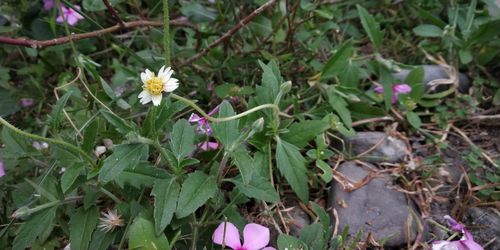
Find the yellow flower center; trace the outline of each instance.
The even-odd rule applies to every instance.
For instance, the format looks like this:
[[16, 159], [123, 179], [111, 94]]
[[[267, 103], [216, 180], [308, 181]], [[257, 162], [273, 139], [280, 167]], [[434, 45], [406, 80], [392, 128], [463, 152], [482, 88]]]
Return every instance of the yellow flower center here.
[[161, 79], [155, 76], [156, 77], [153, 77], [146, 82], [146, 86], [145, 87], [148, 92], [152, 95], [159, 95], [162, 93], [164, 86], [164, 85]]

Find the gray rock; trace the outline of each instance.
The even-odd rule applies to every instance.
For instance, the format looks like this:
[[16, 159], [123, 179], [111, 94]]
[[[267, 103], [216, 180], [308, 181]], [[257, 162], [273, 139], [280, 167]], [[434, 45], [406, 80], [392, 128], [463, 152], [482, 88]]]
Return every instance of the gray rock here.
[[[442, 66], [436, 65], [421, 65], [424, 70], [424, 82], [426, 90], [430, 89], [429, 82], [436, 79], [448, 79], [449, 77], [447, 72]], [[471, 85], [469, 78], [463, 73], [459, 73], [459, 85], [458, 90], [462, 93], [467, 93]], [[393, 77], [403, 82], [411, 71], [407, 69], [403, 69], [399, 72], [393, 74]], [[436, 92], [441, 92], [447, 90], [451, 85], [441, 85], [436, 88]]]
[[406, 145], [403, 141], [390, 136], [382, 132], [358, 132], [354, 137], [344, 137], [345, 154], [351, 157], [364, 160], [373, 163], [387, 162], [394, 163], [403, 161], [407, 153]]
[[[339, 233], [348, 225], [350, 235], [354, 236], [358, 231], [362, 230], [365, 238], [370, 231], [377, 241], [386, 239], [384, 246], [389, 247], [404, 246], [408, 240], [414, 241], [417, 233], [417, 228], [415, 222], [416, 217], [412, 219], [413, 223], [410, 227], [410, 235], [407, 235], [407, 222], [412, 215], [411, 210], [416, 211], [413, 205], [408, 202], [404, 194], [395, 190], [390, 188], [390, 177], [385, 174], [373, 179], [362, 187], [351, 192], [345, 191], [339, 182], [334, 182], [329, 195], [328, 207], [336, 209], [338, 215], [339, 227]], [[358, 165], [354, 162], [345, 162], [339, 166], [337, 170], [352, 181], [358, 182], [371, 173], [371, 171], [362, 165]], [[335, 219], [333, 223], [335, 227]]]
[[472, 223], [468, 223], [470, 231], [473, 235], [475, 241], [483, 245], [489, 242], [493, 239], [496, 240], [490, 243], [486, 249], [496, 250], [500, 249], [500, 212], [494, 208], [484, 208], [472, 207], [467, 210], [468, 216], [471, 222]]

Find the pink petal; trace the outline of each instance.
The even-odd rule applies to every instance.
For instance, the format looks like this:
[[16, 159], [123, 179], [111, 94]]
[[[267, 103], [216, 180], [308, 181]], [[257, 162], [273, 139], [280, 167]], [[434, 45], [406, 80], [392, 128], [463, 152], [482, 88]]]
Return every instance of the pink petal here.
[[398, 94], [393, 93], [393, 95], [391, 97], [392, 104], [393, 104], [397, 103], [398, 99]]
[[393, 85], [392, 90], [393, 88], [393, 93], [399, 94], [403, 94], [410, 93], [412, 89], [411, 86], [410, 86], [406, 84], [395, 84], [397, 85]]
[[202, 118], [196, 114], [194, 113], [192, 113], [188, 120], [188, 121], [192, 123], [199, 122]]
[[3, 161], [0, 160], [0, 177], [4, 176], [5, 174], [4, 166]]
[[374, 88], [374, 92], [379, 93], [379, 94], [384, 93], [384, 87], [380, 85], [378, 85]]
[[206, 141], [205, 142], [198, 144], [198, 148], [199, 146], [202, 151], [216, 150], [219, 146], [220, 145], [216, 142], [212, 142]]
[[252, 223], [246, 225], [243, 231], [243, 235], [244, 241], [243, 247], [247, 250], [259, 250], [265, 247], [269, 244], [270, 237], [270, 233], [268, 228], [265, 227], [258, 224]]
[[61, 23], [65, 22], [64, 21], [63, 17], [64, 16], [60, 15], [56, 18], [56, 22]]
[[459, 232], [464, 232], [465, 226], [463, 224], [459, 223], [450, 216], [449, 215], [445, 215], [444, 218], [446, 219], [452, 230]]
[[235, 250], [241, 247], [240, 236], [238, 230], [235, 225], [229, 222], [222, 222], [213, 233], [212, 239], [214, 243], [219, 245], [223, 245], [223, 244]]
[[44, 0], [44, 5], [43, 5], [45, 10], [48, 11], [53, 8], [54, 4], [54, 0]]
[[70, 26], [72, 26], [76, 25], [77, 21], [78, 23], [78, 18], [75, 16], [71, 14], [70, 14], [66, 16], [67, 22]]
[[217, 106], [207, 114], [210, 116], [212, 116], [219, 111], [220, 107], [220, 105], [217, 105]]

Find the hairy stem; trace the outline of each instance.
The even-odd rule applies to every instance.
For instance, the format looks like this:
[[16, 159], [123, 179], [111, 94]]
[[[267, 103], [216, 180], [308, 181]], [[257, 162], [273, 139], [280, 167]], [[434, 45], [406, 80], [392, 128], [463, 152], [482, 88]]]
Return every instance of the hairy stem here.
[[170, 40], [169, 21], [169, 7], [168, 0], [163, 0], [164, 23], [164, 40], [165, 60], [165, 64], [167, 67], [170, 66]]

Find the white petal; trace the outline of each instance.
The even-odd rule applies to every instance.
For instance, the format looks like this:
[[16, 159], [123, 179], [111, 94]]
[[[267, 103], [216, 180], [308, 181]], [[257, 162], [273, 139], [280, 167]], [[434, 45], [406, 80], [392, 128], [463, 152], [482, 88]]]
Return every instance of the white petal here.
[[149, 103], [152, 99], [150, 94], [146, 92], [146, 94], [139, 98], [142, 98], [139, 100], [141, 104], [145, 104]]
[[156, 75], [160, 78], [162, 78], [163, 74], [164, 76], [165, 70], [165, 66], [162, 66], [158, 72], [158, 75]]
[[160, 95], [155, 95], [151, 96], [152, 101], [154, 106], [158, 106], [161, 103], [162, 97], [161, 93]]
[[146, 69], [144, 73], [143, 71], [141, 74], [141, 80], [144, 84], [153, 77], [154, 77], [154, 73], [152, 72], [148, 69]]
[[174, 78], [170, 78], [165, 84], [164, 87], [164, 91], [167, 92], [171, 92], [178, 88], [179, 84], [178, 79]]
[[150, 94], [145, 90], [143, 90], [138, 96], [139, 98], [143, 98], [148, 95]]
[[171, 67], [169, 67], [165, 69], [162, 73], [162, 74], [158, 76], [163, 82], [167, 82], [170, 78], [174, 72], [175, 71], [171, 70]]

